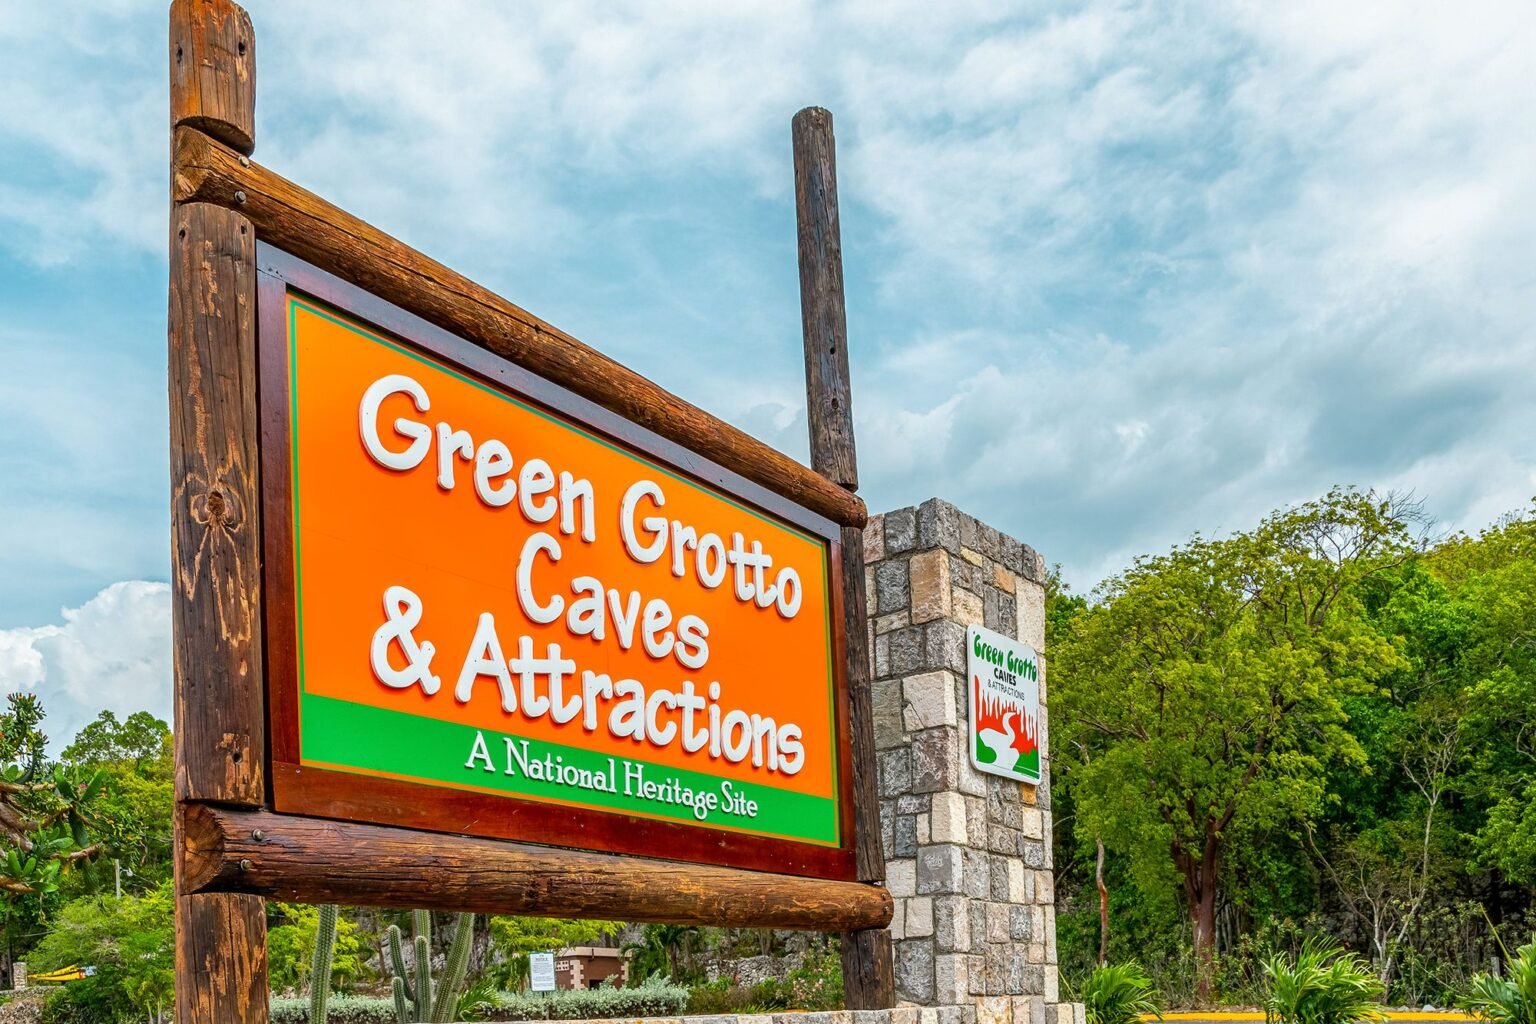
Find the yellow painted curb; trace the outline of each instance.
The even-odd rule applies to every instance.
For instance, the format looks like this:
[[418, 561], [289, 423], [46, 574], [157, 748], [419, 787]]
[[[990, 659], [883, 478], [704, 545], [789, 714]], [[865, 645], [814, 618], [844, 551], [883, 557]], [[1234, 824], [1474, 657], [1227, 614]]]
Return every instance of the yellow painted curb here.
[[[1264, 1013], [1257, 1011], [1180, 1011], [1164, 1013], [1161, 1018], [1165, 1021], [1208, 1021], [1212, 1022], [1265, 1021]], [[1458, 1011], [1388, 1011], [1389, 1021], [1472, 1021], [1479, 1019], [1473, 1015]], [[1157, 1021], [1157, 1016], [1143, 1013], [1139, 1018], [1144, 1021]]]

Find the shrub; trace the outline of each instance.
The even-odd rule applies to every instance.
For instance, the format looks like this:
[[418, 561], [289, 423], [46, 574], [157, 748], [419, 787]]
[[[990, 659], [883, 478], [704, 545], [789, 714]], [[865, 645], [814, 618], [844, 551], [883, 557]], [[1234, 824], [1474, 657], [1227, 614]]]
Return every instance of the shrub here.
[[1141, 1014], [1161, 1015], [1153, 999], [1154, 988], [1151, 980], [1137, 961], [1133, 960], [1126, 963], [1100, 966], [1094, 969], [1083, 986], [1081, 996], [1088, 1024], [1135, 1024]]
[[[498, 993], [493, 998], [482, 993], [481, 1006], [485, 1019], [493, 1021], [541, 1020], [545, 1019], [576, 1020], [596, 1018], [678, 1017], [684, 1012], [688, 1001], [688, 991], [663, 979], [652, 979], [638, 987], [626, 989], [607, 988], [546, 993]], [[329, 1002], [328, 1024], [397, 1024], [393, 1001], [389, 999], [339, 996]], [[308, 1024], [308, 1000], [275, 996], [271, 1001], [270, 1024]]]
[[1379, 1000], [1384, 990], [1368, 964], [1355, 954], [1325, 941], [1308, 938], [1294, 960], [1283, 954], [1273, 955], [1262, 964], [1267, 990], [1264, 1009], [1267, 1021], [1277, 1024], [1351, 1024], [1355, 1022], [1383, 1022], [1388, 1018]]
[[688, 990], [663, 978], [653, 976], [635, 988], [605, 988], [544, 993], [504, 993], [498, 997], [493, 1019], [514, 1020], [614, 1018], [629, 1017], [676, 1017], [685, 1013], [689, 998]]
[[1508, 965], [1508, 977], [1501, 977], [1480, 973], [1472, 979], [1468, 988], [1458, 1001], [1462, 1008], [1482, 1019], [1503, 1024], [1536, 1024], [1536, 940], [1520, 947]]

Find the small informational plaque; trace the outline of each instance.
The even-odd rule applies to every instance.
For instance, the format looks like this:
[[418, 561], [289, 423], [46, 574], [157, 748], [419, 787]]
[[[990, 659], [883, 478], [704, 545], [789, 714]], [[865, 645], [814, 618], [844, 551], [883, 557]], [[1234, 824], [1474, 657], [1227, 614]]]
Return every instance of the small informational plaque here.
[[537, 992], [547, 992], [556, 990], [556, 982], [555, 959], [553, 953], [544, 953], [536, 952], [529, 955], [531, 990]]
[[973, 765], [980, 771], [1031, 784], [1039, 784], [1042, 764], [1037, 740], [1039, 720], [1039, 661], [1037, 652], [1029, 645], [986, 628], [971, 625], [967, 631], [970, 755]]

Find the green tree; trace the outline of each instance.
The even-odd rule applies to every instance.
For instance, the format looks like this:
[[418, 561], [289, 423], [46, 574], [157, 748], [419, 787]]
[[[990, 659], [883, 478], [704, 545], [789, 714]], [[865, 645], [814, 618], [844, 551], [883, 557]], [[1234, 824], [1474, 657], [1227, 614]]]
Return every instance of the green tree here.
[[594, 945], [621, 929], [623, 925], [613, 922], [586, 920], [568, 920], [537, 917], [493, 916], [490, 920], [490, 944], [498, 961], [489, 973], [502, 986], [511, 990], [519, 990], [527, 983], [529, 970], [527, 954], [535, 952], [559, 952], [572, 947]]
[[660, 924], [648, 924], [643, 928], [641, 942], [628, 944], [623, 948], [630, 955], [631, 979], [638, 981], [659, 974], [664, 974], [676, 983], [686, 982], [693, 971], [693, 956], [703, 934], [699, 926]]
[[[275, 991], [293, 990], [296, 994], [305, 991], [309, 985], [320, 909], [314, 905], [286, 903], [273, 901], [268, 903], [268, 962], [269, 982]], [[364, 972], [368, 951], [355, 923], [342, 913], [337, 919], [335, 947], [332, 956], [332, 987], [343, 992]]]
[[67, 983], [59, 999], [80, 1011], [80, 1017], [108, 1024], [164, 1019], [172, 1009], [174, 981], [173, 897], [168, 883], [140, 896], [83, 898], [65, 905], [31, 956], [31, 966], [36, 973], [75, 965], [93, 970], [92, 976]]
[[1059, 769], [1077, 807], [1076, 833], [1085, 841], [1101, 838], [1130, 854], [1139, 880], [1150, 889], [1174, 880], [1181, 887], [1200, 971], [1200, 995], [1208, 1000], [1214, 975], [1215, 922], [1225, 857], [1233, 840], [1309, 821], [1325, 806], [1327, 767], [1363, 759], [1360, 747], [1346, 727], [1345, 695], [1367, 689], [1403, 661], [1397, 650], [1364, 616], [1360, 596], [1362, 583], [1412, 555], [1408, 509], [1372, 495], [1338, 489], [1321, 500], [1271, 514], [1255, 531], [1216, 541], [1198, 537], [1162, 556], [1143, 559], [1099, 588], [1096, 604], [1071, 618], [1056, 645], [1053, 672]]

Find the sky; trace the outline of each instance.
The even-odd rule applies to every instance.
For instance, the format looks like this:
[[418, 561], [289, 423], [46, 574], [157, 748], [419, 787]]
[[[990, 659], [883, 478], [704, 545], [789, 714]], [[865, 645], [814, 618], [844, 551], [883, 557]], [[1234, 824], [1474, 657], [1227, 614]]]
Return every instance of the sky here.
[[[796, 109], [821, 104], [835, 113], [852, 377], [863, 496], [875, 512], [941, 496], [1040, 550], [1080, 590], [1190, 536], [1248, 528], [1266, 512], [1347, 485], [1414, 492], [1442, 530], [1478, 529], [1536, 496], [1536, 7], [1528, 3], [984, 2], [693, 0], [324, 4], [253, 0], [258, 72], [256, 159], [473, 278], [697, 404], [802, 459], [806, 443], [789, 124]], [[170, 712], [165, 336], [167, 176], [166, 3], [140, 0], [0, 4], [0, 689], [42, 692], [56, 740], [102, 710]]]

